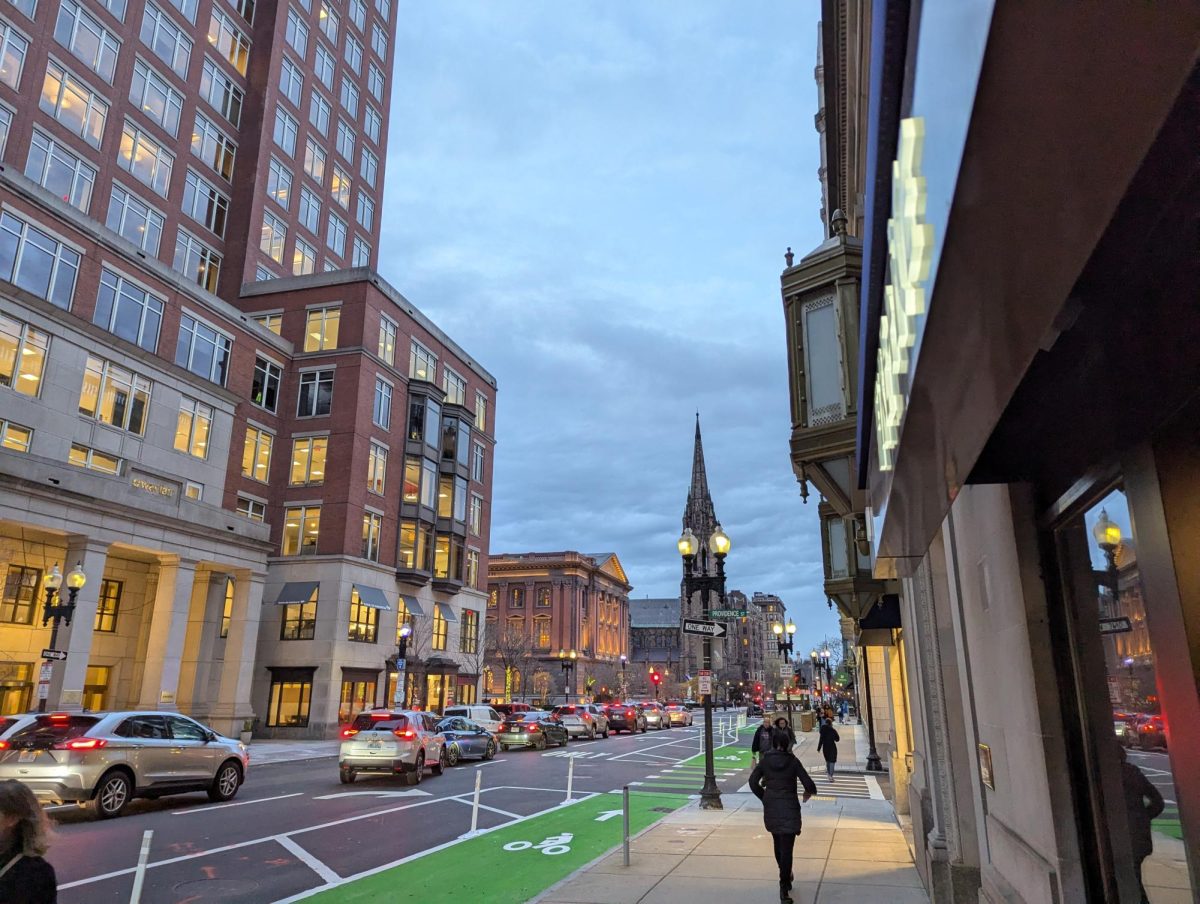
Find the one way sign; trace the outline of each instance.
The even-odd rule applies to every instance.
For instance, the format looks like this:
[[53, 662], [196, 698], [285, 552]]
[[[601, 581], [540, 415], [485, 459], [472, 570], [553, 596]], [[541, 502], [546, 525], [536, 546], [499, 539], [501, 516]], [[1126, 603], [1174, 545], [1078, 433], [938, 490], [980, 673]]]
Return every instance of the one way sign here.
[[715, 637], [722, 637], [726, 635], [727, 629], [725, 625], [721, 623], [706, 621], [684, 619], [682, 627], [683, 633], [697, 635]]

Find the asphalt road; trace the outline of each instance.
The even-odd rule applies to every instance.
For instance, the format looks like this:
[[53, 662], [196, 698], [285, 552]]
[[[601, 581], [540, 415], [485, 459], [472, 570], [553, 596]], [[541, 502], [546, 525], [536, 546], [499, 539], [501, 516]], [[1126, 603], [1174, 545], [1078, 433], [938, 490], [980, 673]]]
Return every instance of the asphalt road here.
[[[683, 794], [698, 792], [700, 782], [694, 770], [679, 778], [660, 772], [703, 751], [700, 724], [631, 736], [623, 735], [593, 741], [573, 740], [566, 748], [502, 752], [491, 762], [466, 761], [439, 777], [427, 773], [421, 785], [414, 789], [388, 777], [361, 777], [352, 786], [339, 783], [335, 757], [255, 767], [252, 759], [248, 780], [232, 803], [214, 805], [203, 794], [133, 802], [120, 819], [102, 821], [74, 808], [56, 810], [57, 838], [49, 855], [59, 878], [61, 902], [129, 901], [144, 829], [154, 831], [142, 902], [246, 901], [273, 902], [455, 841], [470, 829], [476, 773], [483, 775], [478, 825], [481, 830], [554, 808], [565, 799], [569, 764], [574, 762], [573, 792], [607, 792], [624, 786]], [[718, 771], [724, 790], [734, 791], [746, 781], [748, 770], [731, 765]]]

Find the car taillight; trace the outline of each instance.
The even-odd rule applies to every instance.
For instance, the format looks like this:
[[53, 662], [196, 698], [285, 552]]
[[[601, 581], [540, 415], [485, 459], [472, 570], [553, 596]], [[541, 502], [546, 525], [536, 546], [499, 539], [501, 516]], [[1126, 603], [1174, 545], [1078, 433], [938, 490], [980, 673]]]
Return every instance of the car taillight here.
[[57, 712], [49, 714], [49, 720], [52, 722], [64, 722], [70, 720], [70, 713]]
[[536, 724], [532, 724], [527, 727], [530, 732], [536, 732], [540, 730], [539, 726]]
[[341, 735], [344, 738], [348, 738], [352, 737], [358, 733], [358, 729], [350, 728], [349, 727], [342, 730]]
[[107, 741], [103, 739], [84, 737], [79, 737], [67, 741], [60, 744], [56, 745], [56, 749], [78, 750], [86, 750], [103, 748], [107, 745]]
[[8, 749], [10, 744], [6, 741], [0, 740], [0, 750]]
[[416, 736], [416, 732], [411, 729], [394, 729], [393, 734], [397, 737], [403, 739], [411, 739]]

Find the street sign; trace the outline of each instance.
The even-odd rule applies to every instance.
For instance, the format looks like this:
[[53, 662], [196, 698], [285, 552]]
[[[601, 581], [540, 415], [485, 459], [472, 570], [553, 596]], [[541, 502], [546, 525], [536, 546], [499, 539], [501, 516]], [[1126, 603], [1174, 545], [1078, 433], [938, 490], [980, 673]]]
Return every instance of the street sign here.
[[748, 609], [716, 609], [709, 612], [709, 616], [715, 618], [740, 618], [748, 616]]
[[63, 661], [67, 659], [67, 652], [47, 648], [41, 651], [41, 658], [45, 660]]
[[48, 683], [52, 680], [53, 672], [53, 666], [49, 663], [42, 663], [39, 670], [39, 682], [44, 683]]
[[687, 619], [683, 619], [682, 628], [683, 633], [688, 634], [713, 637], [722, 637], [726, 635], [727, 629], [725, 625], [714, 622]]
[[712, 694], [712, 679], [711, 670], [699, 670], [698, 675], [698, 691], [701, 696]]
[[404, 671], [406, 668], [406, 659], [400, 658], [395, 660], [396, 670], [400, 671]]
[[1103, 635], [1123, 633], [1131, 631], [1132, 627], [1130, 619], [1124, 616], [1104, 618], [1099, 620], [1100, 633]]

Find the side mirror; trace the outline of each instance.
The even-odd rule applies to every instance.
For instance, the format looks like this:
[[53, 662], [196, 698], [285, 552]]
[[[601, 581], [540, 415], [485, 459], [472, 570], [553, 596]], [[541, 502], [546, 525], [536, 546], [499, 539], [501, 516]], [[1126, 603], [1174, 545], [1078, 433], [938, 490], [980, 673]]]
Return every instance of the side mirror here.
[[218, 736], [215, 732], [209, 731], [206, 738], [206, 743], [210, 742], [214, 742], [218, 740]]

